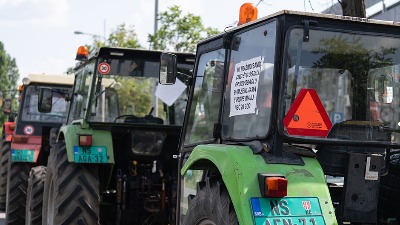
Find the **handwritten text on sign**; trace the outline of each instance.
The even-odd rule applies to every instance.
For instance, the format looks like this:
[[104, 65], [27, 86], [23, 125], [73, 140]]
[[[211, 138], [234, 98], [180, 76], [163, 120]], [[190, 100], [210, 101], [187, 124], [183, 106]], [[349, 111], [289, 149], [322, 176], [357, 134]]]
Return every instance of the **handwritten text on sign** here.
[[260, 56], [236, 64], [234, 70], [231, 86], [231, 90], [230, 97], [231, 95], [230, 106], [230, 116], [242, 115], [247, 114], [255, 114], [257, 106], [256, 105], [257, 91], [260, 73], [263, 62], [263, 58]]

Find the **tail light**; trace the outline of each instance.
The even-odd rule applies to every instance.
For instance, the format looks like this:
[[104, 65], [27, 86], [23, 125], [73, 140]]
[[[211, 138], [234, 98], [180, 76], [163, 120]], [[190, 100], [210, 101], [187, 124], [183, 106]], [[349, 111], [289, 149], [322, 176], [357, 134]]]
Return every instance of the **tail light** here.
[[26, 143], [28, 142], [28, 138], [27, 136], [19, 135], [14, 135], [13, 138], [13, 143]]
[[79, 146], [91, 146], [92, 144], [92, 135], [79, 135]]
[[260, 189], [260, 191], [263, 197], [273, 197], [278, 198], [287, 196], [287, 193], [288, 181], [283, 175], [271, 174], [258, 174], [258, 178]]

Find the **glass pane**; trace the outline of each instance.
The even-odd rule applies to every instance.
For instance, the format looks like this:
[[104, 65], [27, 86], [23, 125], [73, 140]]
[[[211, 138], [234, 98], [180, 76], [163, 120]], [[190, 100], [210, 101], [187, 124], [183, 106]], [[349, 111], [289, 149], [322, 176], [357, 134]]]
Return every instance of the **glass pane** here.
[[204, 54], [200, 57], [200, 59], [196, 76], [195, 86], [193, 96], [185, 140], [185, 143], [193, 143], [213, 139], [213, 131], [214, 123], [218, 123], [218, 117], [222, 93], [221, 93], [223, 82], [223, 74], [225, 50], [222, 49]]
[[68, 111], [69, 107], [69, 102], [64, 101], [67, 95], [65, 95], [70, 93], [70, 88], [58, 88], [50, 87], [53, 91], [52, 105], [52, 109], [50, 113], [40, 113], [38, 110], [38, 94], [39, 88], [47, 87], [44, 85], [42, 86], [28, 86], [25, 93], [23, 110], [22, 111], [22, 120], [27, 121], [43, 122], [56, 123], [65, 123], [66, 121]]
[[87, 110], [86, 110], [88, 102], [88, 97], [90, 84], [92, 80], [92, 76], [93, 72], [94, 62], [93, 62], [83, 68], [76, 73], [75, 82], [75, 87], [73, 95], [73, 100], [71, 106], [71, 110], [72, 116], [68, 117], [71, 123], [71, 120], [83, 119], [85, 115]]
[[276, 28], [276, 23], [272, 22], [236, 36], [236, 40], [240, 40], [240, 44], [236, 50], [234, 45], [231, 54], [229, 72], [227, 85], [225, 93], [225, 99], [223, 123], [223, 136], [238, 139], [245, 139], [266, 136], [270, 122], [272, 95], [272, 90], [275, 52]]
[[[400, 101], [399, 76], [400, 55], [399, 51], [400, 39], [393, 37], [387, 37], [370, 34], [347, 33], [339, 31], [310, 30], [310, 42], [303, 42], [303, 29], [293, 29], [290, 33], [288, 53], [286, 62], [288, 77], [286, 88], [285, 103], [286, 118], [288, 122], [285, 126], [286, 131], [292, 135], [340, 139], [379, 141], [399, 141], [400, 109], [399, 105]], [[315, 108], [317, 113], [313, 121], [318, 121], [314, 125], [310, 122], [301, 124], [306, 121], [307, 110], [300, 116], [305, 100], [300, 104], [296, 103], [296, 98], [302, 95], [301, 90], [305, 93], [312, 89], [316, 94], [308, 107], [310, 111]], [[311, 132], [296, 132], [301, 129], [308, 130], [308, 125], [313, 126], [316, 124], [323, 125], [314, 129], [326, 129], [326, 135], [316, 135]], [[352, 135], [340, 135], [344, 128], [348, 130], [352, 129]], [[288, 112], [297, 108], [297, 112], [292, 116]], [[318, 108], [318, 101], [323, 105]], [[298, 130], [293, 133], [290, 129]], [[327, 119], [323, 120], [325, 114]]]
[[[89, 120], [95, 122], [118, 123], [131, 123], [169, 125], [182, 125], [187, 98], [186, 85], [181, 81], [185, 79], [179, 76], [178, 79], [181, 84], [181, 92], [177, 99], [169, 106], [155, 95], [158, 87], [159, 61], [146, 60], [142, 58], [126, 58], [122, 59], [106, 58], [99, 58], [99, 65], [96, 72], [95, 81], [94, 94], [91, 100], [91, 112]], [[188, 64], [178, 64], [178, 71], [182, 73], [188, 74], [189, 69], [193, 68]]]

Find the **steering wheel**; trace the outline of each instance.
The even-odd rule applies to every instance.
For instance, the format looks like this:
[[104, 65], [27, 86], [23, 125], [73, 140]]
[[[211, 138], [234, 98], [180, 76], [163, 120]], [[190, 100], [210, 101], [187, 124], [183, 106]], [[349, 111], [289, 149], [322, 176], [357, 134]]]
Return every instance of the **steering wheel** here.
[[128, 117], [139, 118], [137, 116], [130, 114], [125, 114], [123, 115], [118, 116], [114, 119], [113, 123], [114, 123], [119, 119], [124, 117]]

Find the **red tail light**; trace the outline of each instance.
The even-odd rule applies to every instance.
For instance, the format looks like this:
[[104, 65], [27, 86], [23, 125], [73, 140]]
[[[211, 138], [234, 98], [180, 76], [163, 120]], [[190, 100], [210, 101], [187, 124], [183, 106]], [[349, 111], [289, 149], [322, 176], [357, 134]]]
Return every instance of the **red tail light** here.
[[278, 198], [287, 196], [287, 193], [288, 181], [283, 175], [269, 174], [258, 174], [258, 178], [260, 187], [261, 194], [265, 197], [274, 197]]
[[90, 135], [79, 135], [79, 146], [91, 146], [92, 144], [92, 136]]
[[19, 135], [14, 135], [13, 138], [13, 142], [16, 143], [26, 143], [28, 142], [28, 138], [27, 136]]

